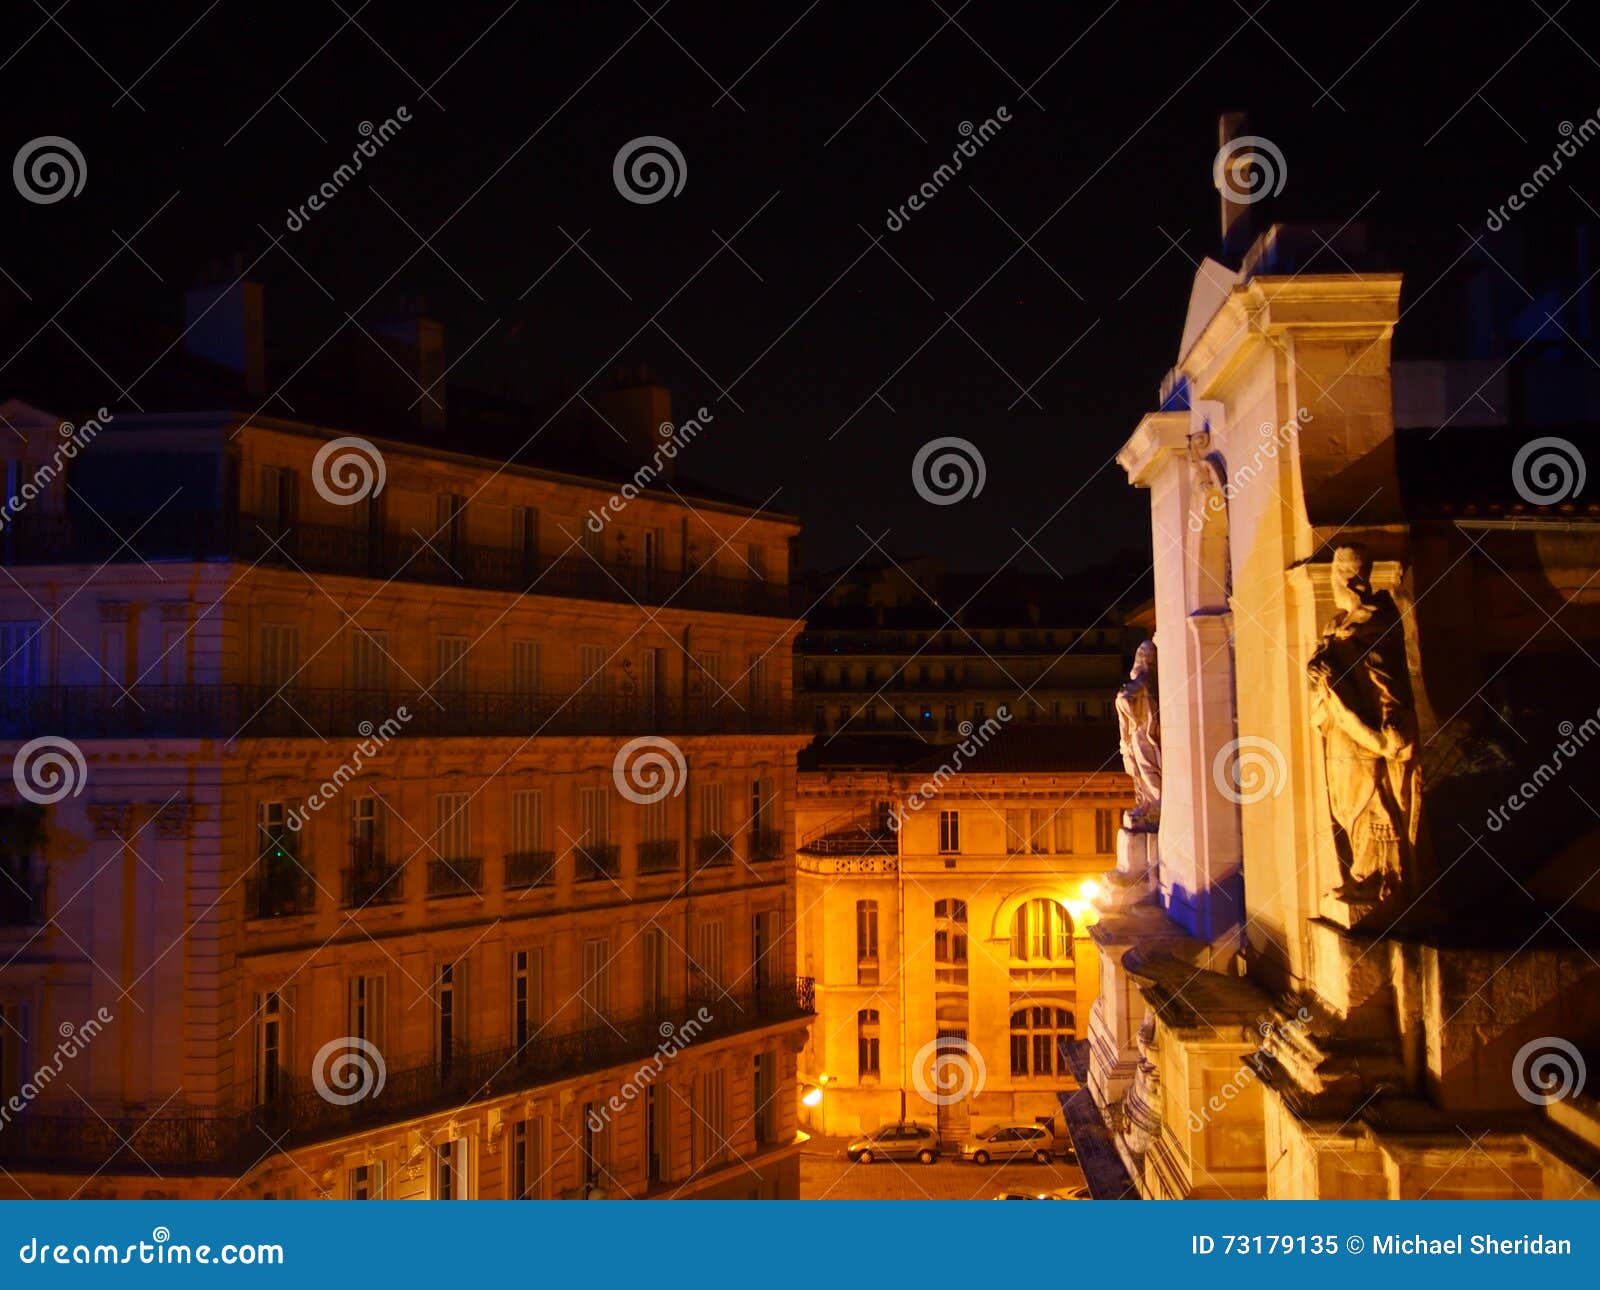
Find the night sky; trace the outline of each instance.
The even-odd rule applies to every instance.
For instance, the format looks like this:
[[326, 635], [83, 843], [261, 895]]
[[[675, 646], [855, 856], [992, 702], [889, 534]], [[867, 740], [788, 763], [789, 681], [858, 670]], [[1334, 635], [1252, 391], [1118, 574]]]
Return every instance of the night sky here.
[[[1148, 544], [1146, 502], [1110, 463], [1174, 360], [1193, 263], [1218, 247], [1212, 168], [1218, 112], [1244, 109], [1287, 160], [1275, 217], [1435, 226], [1440, 245], [1455, 245], [1553, 153], [1562, 131], [1600, 111], [1600, 70], [1580, 5], [1524, 0], [1473, 8], [1437, 0], [1387, 6], [1073, 4], [695, 4], [360, 4], [358, 0], [125, 4], [12, 0], [0, 21], [6, 99], [5, 157], [41, 134], [70, 138], [87, 161], [81, 194], [38, 206], [5, 187], [0, 267], [10, 280], [0, 397], [26, 387], [32, 333], [46, 320], [85, 349], [82, 405], [112, 405], [179, 324], [181, 292], [216, 258], [241, 254], [266, 287], [269, 342], [281, 357], [311, 352], [345, 321], [418, 294], [445, 324], [452, 381], [547, 403], [555, 392], [595, 386], [619, 365], [647, 364], [677, 392], [680, 415], [703, 402], [716, 420], [681, 467], [695, 477], [803, 517], [811, 568], [846, 565], [879, 536], [896, 555], [935, 554], [956, 568], [1074, 569]], [[912, 488], [911, 461], [925, 441], [958, 434], [980, 446], [988, 475], [983, 494], [951, 507], [930, 506]], [[612, 181], [617, 150], [643, 134], [670, 138], [687, 161], [682, 193], [649, 205], [625, 201]], [[361, 122], [379, 123], [404, 107], [412, 119], [322, 211], [293, 233], [286, 219], [357, 147]], [[1600, 217], [1600, 139], [1537, 197], [1538, 218], [1559, 225]], [[1010, 118], [925, 208], [892, 233], [884, 223], [978, 125], [1004, 107]]]

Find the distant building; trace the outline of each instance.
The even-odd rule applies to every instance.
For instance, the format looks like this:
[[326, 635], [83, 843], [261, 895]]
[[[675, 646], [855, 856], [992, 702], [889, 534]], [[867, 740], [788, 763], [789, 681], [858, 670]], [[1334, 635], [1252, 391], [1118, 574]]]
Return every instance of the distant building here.
[[950, 745], [893, 764], [909, 747], [880, 740], [820, 740], [802, 755], [796, 809], [800, 964], [815, 983], [817, 1018], [801, 1061], [802, 1121], [812, 1132], [850, 1136], [904, 1118], [922, 1120], [952, 1149], [970, 1132], [1008, 1119], [1049, 1119], [1061, 1133], [1061, 1095], [1079, 1086], [1067, 1063], [1070, 1044], [1082, 1037], [1098, 986], [1092, 898], [1112, 864], [1115, 833], [1131, 797], [1114, 736], [1104, 726], [1054, 730], [1030, 729], [1001, 712]]
[[[688, 496], [495, 454], [489, 432], [395, 420], [393, 435], [352, 442], [338, 429], [245, 412], [116, 412], [61, 470], [59, 417], [10, 401], [9, 508], [0, 538], [0, 757], [0, 1195], [323, 1198], [792, 1197], [797, 1194], [796, 1062], [810, 1016], [809, 991], [794, 978], [792, 818], [795, 751], [788, 554], [796, 523], [678, 486]], [[666, 392], [642, 390], [652, 444]], [[226, 394], [226, 372], [201, 366], [192, 379]], [[654, 771], [617, 759], [641, 739]], [[248, 308], [233, 329], [245, 351], [253, 345]], [[527, 422], [502, 425], [513, 444], [533, 435]]]

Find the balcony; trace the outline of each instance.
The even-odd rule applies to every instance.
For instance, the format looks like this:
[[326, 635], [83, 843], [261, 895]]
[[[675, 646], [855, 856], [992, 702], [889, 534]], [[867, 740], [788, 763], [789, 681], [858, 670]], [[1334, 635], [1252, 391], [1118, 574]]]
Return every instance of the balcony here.
[[295, 858], [264, 857], [258, 860], [254, 872], [245, 882], [245, 918], [256, 920], [272, 919], [312, 913], [315, 909], [316, 891], [312, 874]]
[[510, 890], [554, 885], [556, 878], [556, 853], [549, 851], [526, 851], [509, 853], [504, 858], [504, 887]]
[[[307, 1079], [281, 1072], [272, 1106], [230, 1111], [172, 1111], [132, 1114], [83, 1108], [62, 1114], [34, 1103], [10, 1121], [0, 1135], [0, 1165], [88, 1173], [237, 1174], [261, 1160], [264, 1134], [282, 1150], [367, 1131], [444, 1109], [460, 1107], [615, 1068], [628, 1075], [660, 1051], [662, 1019], [682, 1021], [694, 1015], [698, 1001], [663, 1002], [630, 1017], [559, 1031], [546, 1028], [521, 1047], [457, 1048], [445, 1064], [434, 1055], [390, 1060], [382, 1092], [343, 1107], [327, 1101]], [[695, 1035], [697, 1042], [750, 1032], [807, 1018], [814, 1012], [814, 990], [810, 977], [737, 993], [717, 994], [705, 1004], [710, 1018]]]
[[[251, 515], [205, 511], [95, 516], [23, 514], [7, 525], [8, 540], [0, 545], [0, 563], [10, 566], [231, 560], [299, 571], [537, 595], [791, 618], [796, 598], [788, 586], [749, 578], [726, 578], [699, 571], [675, 571], [597, 560], [582, 552], [549, 557], [508, 546], [481, 545], [415, 534], [375, 533], [352, 527], [269, 521]], [[125, 546], [118, 533], [134, 533], [138, 536]]]
[[429, 898], [439, 898], [468, 895], [479, 895], [482, 891], [483, 862], [481, 858], [430, 859], [427, 866], [427, 894]]
[[642, 875], [669, 873], [679, 871], [679, 844], [677, 840], [655, 840], [643, 842], [638, 845], [638, 872]]
[[616, 879], [620, 870], [620, 847], [613, 844], [597, 844], [582, 845], [574, 848], [577, 881], [584, 882]]
[[701, 868], [726, 866], [731, 864], [734, 858], [734, 839], [722, 834], [714, 833], [695, 838], [695, 853], [697, 866]]
[[385, 857], [369, 850], [365, 852], [358, 845], [354, 864], [342, 872], [342, 907], [351, 909], [398, 904], [404, 899], [404, 865], [390, 862]]
[[747, 841], [747, 852], [749, 861], [753, 863], [779, 860], [783, 858], [783, 832], [775, 830], [761, 829], [750, 831]]
[[413, 689], [382, 690], [246, 685], [134, 686], [126, 693], [112, 686], [46, 686], [0, 689], [0, 738], [20, 738], [45, 730], [72, 738], [293, 738], [352, 739], [365, 728], [387, 738], [518, 737], [584, 735], [799, 733], [798, 709], [789, 704], [741, 708], [728, 699], [713, 705], [700, 698], [580, 693], [583, 681], [576, 679], [537, 693], [488, 692], [426, 693]]

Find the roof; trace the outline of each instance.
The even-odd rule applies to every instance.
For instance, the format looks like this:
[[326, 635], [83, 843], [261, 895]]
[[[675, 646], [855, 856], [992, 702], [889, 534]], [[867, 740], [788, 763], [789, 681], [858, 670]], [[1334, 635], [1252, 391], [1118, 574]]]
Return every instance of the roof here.
[[1108, 722], [1043, 726], [1005, 725], [981, 743], [976, 732], [962, 742], [975, 748], [968, 754], [959, 743], [927, 743], [912, 733], [846, 734], [816, 739], [799, 754], [800, 771], [880, 770], [916, 778], [943, 770], [974, 774], [1124, 773], [1120, 759], [1117, 728]]

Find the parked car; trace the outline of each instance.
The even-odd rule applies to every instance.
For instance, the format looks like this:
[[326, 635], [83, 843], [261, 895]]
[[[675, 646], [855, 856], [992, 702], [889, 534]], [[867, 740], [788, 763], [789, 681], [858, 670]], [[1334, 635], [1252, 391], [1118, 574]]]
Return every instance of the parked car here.
[[1033, 1193], [1018, 1191], [1003, 1191], [995, 1196], [995, 1200], [1088, 1200], [1092, 1198], [1087, 1187], [1082, 1185], [1055, 1189], [1050, 1191]]
[[1039, 1163], [1048, 1163], [1052, 1158], [1054, 1139], [1048, 1128], [1036, 1123], [1002, 1123], [985, 1130], [963, 1142], [960, 1148], [960, 1158], [981, 1165], [986, 1165], [994, 1161], [1012, 1161], [1022, 1159], [1032, 1159]]
[[917, 1160], [924, 1164], [933, 1164], [939, 1158], [939, 1143], [937, 1133], [931, 1128], [918, 1122], [900, 1122], [885, 1126], [848, 1144], [845, 1154], [853, 1162], [867, 1164], [875, 1160]]

